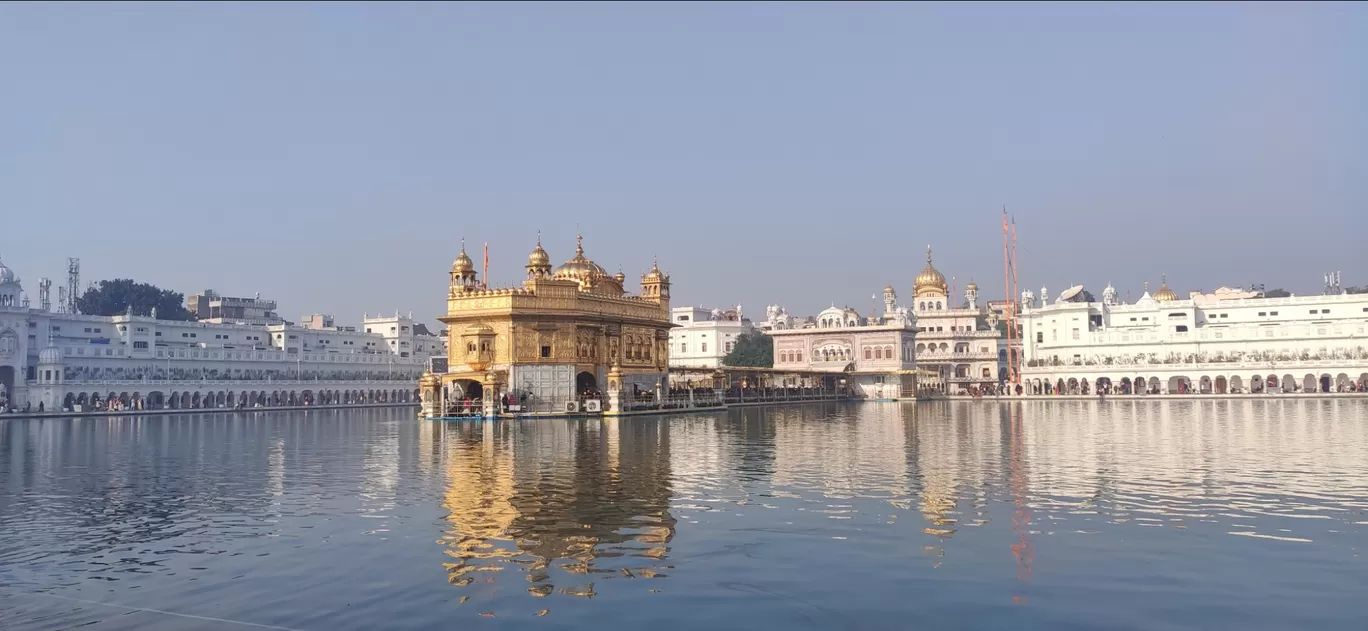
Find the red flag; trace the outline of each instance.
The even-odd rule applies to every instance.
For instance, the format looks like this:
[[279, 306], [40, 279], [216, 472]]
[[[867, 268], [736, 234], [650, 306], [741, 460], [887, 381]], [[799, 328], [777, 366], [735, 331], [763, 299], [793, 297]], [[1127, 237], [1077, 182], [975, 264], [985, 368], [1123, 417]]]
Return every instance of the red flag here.
[[488, 280], [488, 270], [489, 260], [488, 247], [487, 242], [484, 245], [483, 270], [483, 277], [487, 286]]

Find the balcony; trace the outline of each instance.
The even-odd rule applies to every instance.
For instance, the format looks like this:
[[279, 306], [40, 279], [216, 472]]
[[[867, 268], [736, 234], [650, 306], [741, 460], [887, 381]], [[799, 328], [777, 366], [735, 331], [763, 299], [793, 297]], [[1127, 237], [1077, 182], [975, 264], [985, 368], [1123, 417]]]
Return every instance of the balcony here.
[[998, 361], [999, 358], [996, 352], [922, 352], [914, 354], [916, 361], [920, 363], [933, 362], [941, 362], [950, 363], [964, 361]]

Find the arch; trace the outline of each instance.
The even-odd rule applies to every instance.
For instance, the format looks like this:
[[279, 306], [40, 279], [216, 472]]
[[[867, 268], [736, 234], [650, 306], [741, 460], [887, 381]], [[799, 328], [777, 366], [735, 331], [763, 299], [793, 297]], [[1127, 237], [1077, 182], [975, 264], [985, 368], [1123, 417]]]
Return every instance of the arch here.
[[452, 383], [456, 386], [453, 392], [453, 400], [461, 400], [468, 398], [474, 401], [478, 401], [482, 399], [483, 393], [483, 385], [477, 381], [468, 379], [458, 379]]
[[409, 399], [410, 402], [419, 400], [421, 397], [421, 393], [419, 389], [415, 388], [415, 389], [405, 394], [409, 394], [411, 395]]
[[1204, 376], [1199, 377], [1198, 387], [1197, 392], [1205, 394], [1210, 394], [1213, 389], [1213, 383], [1210, 377], [1204, 375]]
[[1134, 394], [1146, 394], [1149, 390], [1146, 379], [1142, 376], [1137, 376], [1133, 382]]
[[575, 381], [575, 394], [581, 395], [597, 391], [598, 387], [597, 378], [593, 373], [586, 371], [582, 371], [576, 374]]
[[1169, 378], [1167, 386], [1168, 394], [1188, 394], [1192, 392], [1192, 385], [1190, 379], [1185, 376], [1174, 376]]
[[1320, 392], [1327, 393], [1334, 391], [1333, 385], [1333, 378], [1328, 374], [1322, 374], [1319, 379]]
[[227, 393], [223, 391], [219, 391], [216, 396], [216, 407], [223, 407], [228, 404], [227, 397]]
[[1150, 377], [1148, 383], [1149, 392], [1153, 394], [1158, 394], [1160, 391], [1161, 383], [1158, 377]]
[[1297, 386], [1296, 379], [1290, 374], [1285, 374], [1282, 378], [1282, 390], [1285, 392], [1295, 392]]
[[202, 395], [197, 391], [191, 395], [190, 400], [190, 405], [187, 407], [193, 408], [197, 408], [201, 407], [202, 401]]
[[1335, 379], [1335, 391], [1340, 392], [1346, 392], [1351, 391], [1352, 381], [1346, 373], [1339, 373]]
[[871, 347], [866, 346], [864, 349], [864, 359], [869, 360], [874, 358], [876, 353], [881, 356], [881, 348], [877, 352]]
[[190, 409], [192, 401], [191, 393], [187, 392], [182, 392], [180, 396], [180, 409]]
[[314, 396], [312, 390], [305, 390], [300, 393], [301, 401], [304, 405], [314, 405]]
[[63, 399], [63, 409], [72, 409], [77, 402], [76, 396], [72, 393], [67, 393]]
[[968, 353], [970, 348], [968, 342], [959, 342], [955, 344], [954, 353]]
[[238, 398], [235, 391], [228, 391], [226, 397], [226, 403], [228, 407], [236, 407], [238, 400]]
[[1121, 394], [1133, 394], [1132, 386], [1132, 382], [1129, 377], [1123, 377], [1119, 383], [1120, 389]]
[[1112, 389], [1112, 381], [1107, 377], [1100, 377], [1096, 379], [1094, 391], [1098, 393], [1110, 393]]
[[1055, 393], [1062, 393], [1067, 392], [1065, 381], [1060, 377], [1054, 387]]
[[1240, 376], [1236, 375], [1232, 375], [1229, 379], [1228, 392], [1233, 393], [1244, 393], [1244, 384]]
[[1223, 376], [1218, 376], [1214, 381], [1214, 392], [1217, 394], [1227, 394], [1229, 386], [1227, 379]]

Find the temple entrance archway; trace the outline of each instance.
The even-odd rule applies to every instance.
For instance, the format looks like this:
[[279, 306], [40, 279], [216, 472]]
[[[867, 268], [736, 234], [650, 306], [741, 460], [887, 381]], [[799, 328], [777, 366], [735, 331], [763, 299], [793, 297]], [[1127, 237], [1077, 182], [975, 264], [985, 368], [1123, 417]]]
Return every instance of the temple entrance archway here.
[[587, 371], [583, 371], [576, 374], [575, 385], [575, 394], [581, 395], [598, 390], [597, 380], [594, 374]]

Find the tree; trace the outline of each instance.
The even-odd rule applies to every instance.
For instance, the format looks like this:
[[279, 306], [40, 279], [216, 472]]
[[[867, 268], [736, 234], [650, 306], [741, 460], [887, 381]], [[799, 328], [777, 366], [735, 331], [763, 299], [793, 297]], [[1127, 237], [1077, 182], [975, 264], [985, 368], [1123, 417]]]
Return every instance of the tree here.
[[1262, 297], [1267, 298], [1283, 298], [1290, 297], [1291, 293], [1284, 289], [1280, 288], [1276, 288], [1264, 292]]
[[722, 361], [724, 365], [738, 367], [758, 367], [769, 368], [773, 367], [773, 338], [761, 332], [756, 331], [744, 333], [738, 336], [734, 344], [732, 351], [725, 356]]
[[1345, 289], [1345, 293], [1350, 294], [1368, 294], [1368, 286], [1352, 286]]
[[82, 314], [111, 316], [128, 313], [130, 306], [134, 315], [150, 316], [155, 307], [157, 319], [170, 320], [190, 320], [192, 314], [184, 307], [184, 297], [182, 293], [162, 289], [146, 283], [138, 283], [130, 279], [101, 280], [97, 285], [91, 287], [77, 299], [77, 306]]
[[1089, 303], [1097, 302], [1093, 294], [1089, 291], [1085, 289], [1082, 293], [1082, 301]]

